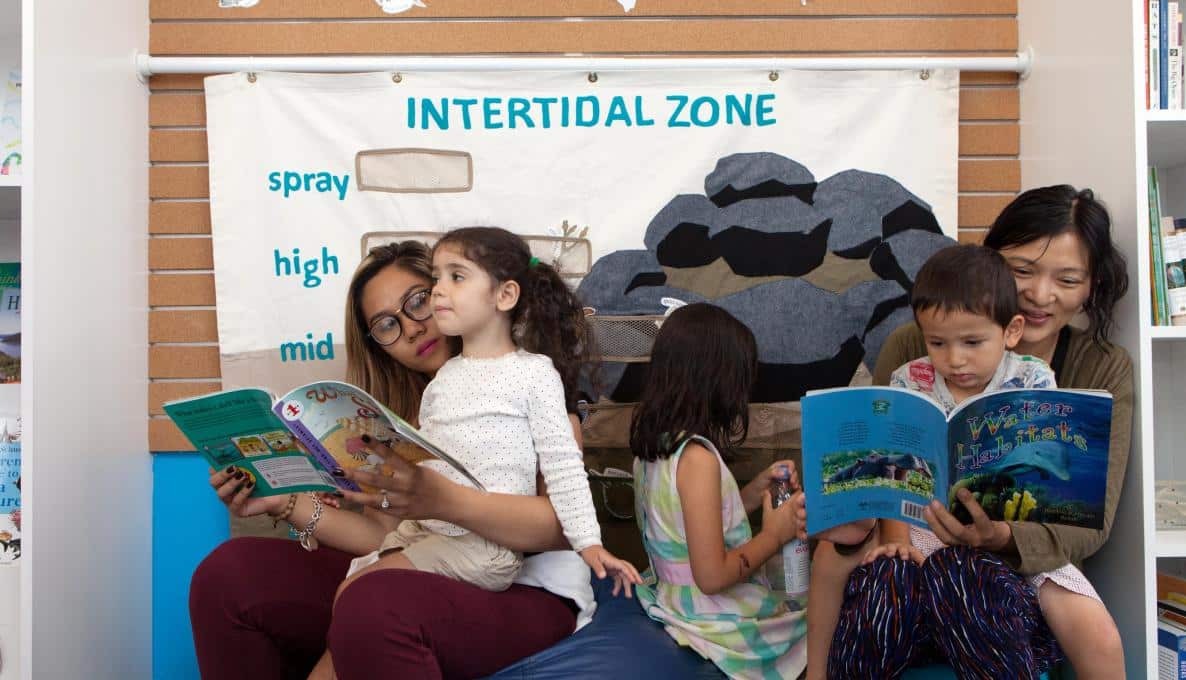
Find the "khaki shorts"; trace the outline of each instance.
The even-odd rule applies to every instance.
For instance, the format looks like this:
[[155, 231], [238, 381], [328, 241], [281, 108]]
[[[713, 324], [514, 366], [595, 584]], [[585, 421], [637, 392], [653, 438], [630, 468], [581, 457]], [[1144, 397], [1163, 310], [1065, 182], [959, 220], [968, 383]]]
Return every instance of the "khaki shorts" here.
[[378, 551], [379, 557], [399, 549], [417, 570], [433, 573], [469, 583], [485, 590], [496, 592], [506, 590], [513, 582], [523, 562], [522, 555], [486, 540], [470, 531], [459, 536], [446, 536], [426, 530], [416, 521], [404, 520], [395, 531], [388, 533]]

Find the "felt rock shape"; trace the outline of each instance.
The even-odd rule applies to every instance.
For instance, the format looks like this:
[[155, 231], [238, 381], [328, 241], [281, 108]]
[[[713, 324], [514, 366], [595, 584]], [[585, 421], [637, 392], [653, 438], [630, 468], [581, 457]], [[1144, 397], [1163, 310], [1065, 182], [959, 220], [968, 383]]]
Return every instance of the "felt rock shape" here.
[[705, 192], [716, 205], [724, 207], [742, 200], [783, 196], [794, 196], [806, 203], [811, 204], [816, 187], [814, 176], [807, 168], [792, 160], [774, 153], [760, 152], [735, 154], [719, 160], [715, 169], [705, 179]]
[[[942, 233], [927, 204], [908, 191], [893, 179], [884, 175], [855, 170], [846, 170], [823, 180], [815, 193], [815, 207], [833, 220], [833, 228], [830, 234], [829, 249], [845, 257], [867, 257], [873, 247], [885, 237], [886, 216], [894, 216], [890, 221], [892, 233], [903, 231], [903, 225]], [[913, 204], [914, 208], [896, 213], [907, 204]], [[919, 211], [931, 216], [929, 222], [921, 217]]]
[[[891, 177], [850, 168], [817, 182], [810, 170], [792, 159], [765, 152], [732, 154], [721, 158], [705, 179], [705, 195], [675, 195], [650, 221], [643, 236], [645, 250], [618, 251], [599, 258], [577, 292], [601, 316], [663, 315], [665, 299], [713, 302], [730, 311], [754, 331], [759, 347], [759, 373], [753, 399], [759, 402], [794, 401], [808, 390], [847, 385], [862, 363], [872, 368], [889, 333], [911, 319], [909, 296], [918, 268], [936, 251], [955, 242], [944, 236], [929, 206]], [[602, 363], [599, 395], [618, 401], [635, 401], [646, 379], [646, 363]]]

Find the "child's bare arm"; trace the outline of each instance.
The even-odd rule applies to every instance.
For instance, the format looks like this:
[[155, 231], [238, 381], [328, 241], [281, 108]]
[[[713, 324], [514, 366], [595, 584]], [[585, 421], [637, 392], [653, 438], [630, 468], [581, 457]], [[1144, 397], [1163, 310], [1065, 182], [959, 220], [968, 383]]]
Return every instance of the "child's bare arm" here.
[[733, 550], [726, 550], [721, 512], [722, 502], [720, 491], [721, 474], [717, 456], [695, 442], [687, 445], [677, 465], [677, 488], [682, 506], [692, 574], [696, 584], [705, 594], [715, 594], [745, 579], [779, 551], [782, 545], [801, 533], [802, 494], [776, 509], [771, 509], [768, 492], [764, 501], [764, 519], [762, 531], [745, 544]]

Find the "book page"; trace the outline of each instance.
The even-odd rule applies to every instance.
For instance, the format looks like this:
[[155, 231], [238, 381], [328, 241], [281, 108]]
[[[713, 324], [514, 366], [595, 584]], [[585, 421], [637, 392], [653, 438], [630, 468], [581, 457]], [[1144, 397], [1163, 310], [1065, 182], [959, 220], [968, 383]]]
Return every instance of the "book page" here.
[[355, 469], [383, 474], [385, 460], [366, 446], [360, 439], [365, 434], [381, 442], [388, 442], [400, 457], [412, 464], [431, 458], [438, 458], [458, 469], [480, 489], [485, 489], [466, 469], [437, 447], [423, 438], [418, 431], [360, 388], [339, 381], [323, 381], [299, 387], [286, 395], [276, 404], [276, 413], [288, 421], [294, 432], [319, 458], [327, 457], [327, 464], [346, 469]]
[[802, 401], [803, 480], [808, 512], [808, 534], [815, 534], [827, 528], [855, 520], [873, 517], [901, 520], [923, 526], [922, 509], [947, 483], [947, 458], [943, 446], [946, 436], [946, 420], [941, 409], [927, 397], [897, 388], [863, 387], [811, 392]]
[[970, 523], [971, 517], [954, 496], [958, 489], [967, 487], [991, 519], [1009, 521], [1034, 521], [1102, 529], [1107, 473], [1112, 401], [1107, 393], [1051, 389], [1016, 389], [985, 394], [960, 406], [950, 417], [948, 447], [951, 457], [953, 483], [946, 502], [958, 519]]
[[303, 491], [330, 491], [335, 488], [334, 479], [324, 471], [317, 469], [284, 423], [273, 413], [270, 395], [261, 389], [247, 388], [171, 402], [164, 405], [164, 410], [214, 469], [222, 469], [233, 464], [243, 470], [255, 480], [257, 487], [252, 496], [264, 496]]

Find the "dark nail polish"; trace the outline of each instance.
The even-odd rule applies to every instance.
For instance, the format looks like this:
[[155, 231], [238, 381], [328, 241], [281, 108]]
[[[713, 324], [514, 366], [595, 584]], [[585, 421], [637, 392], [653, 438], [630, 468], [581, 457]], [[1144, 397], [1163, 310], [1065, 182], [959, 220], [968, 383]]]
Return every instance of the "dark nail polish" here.
[[244, 475], [243, 471], [236, 471], [233, 476], [237, 479], [243, 479]]
[[339, 498], [344, 498], [344, 494], [342, 491], [338, 490], [333, 492], [332, 496]]
[[336, 477], [345, 477], [345, 471], [339, 468], [340, 469], [335, 469], [331, 471], [331, 474]]
[[226, 467], [225, 471], [227, 474], [231, 474], [235, 472], [237, 468], [233, 465]]
[[244, 488], [249, 489], [251, 489], [255, 487], [255, 481], [249, 481], [245, 486]]
[[361, 440], [365, 443], [371, 443], [373, 440], [371, 436], [367, 434], [363, 434], [362, 436], [361, 434]]

